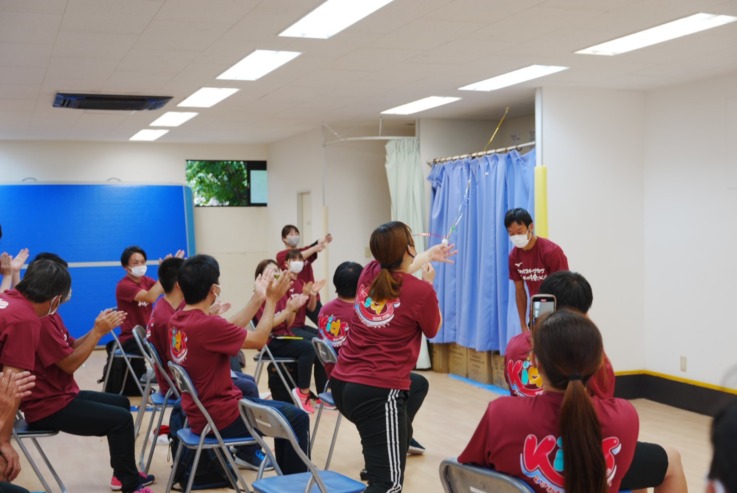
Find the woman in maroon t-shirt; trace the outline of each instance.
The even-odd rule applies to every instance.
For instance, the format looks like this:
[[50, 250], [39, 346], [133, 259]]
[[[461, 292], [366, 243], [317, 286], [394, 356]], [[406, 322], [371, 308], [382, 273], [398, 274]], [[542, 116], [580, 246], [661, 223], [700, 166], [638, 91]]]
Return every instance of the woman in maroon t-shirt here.
[[584, 384], [600, 369], [604, 353], [601, 335], [594, 323], [579, 313], [563, 309], [541, 319], [533, 332], [533, 354], [543, 382], [543, 395], [530, 399], [501, 397], [491, 402], [469, 443], [458, 458], [459, 462], [484, 466], [524, 480], [537, 492], [560, 491], [571, 493], [605, 493], [618, 491], [623, 477], [632, 463], [639, 430], [639, 420], [635, 409], [627, 400], [591, 398]]
[[[436, 294], [432, 284], [435, 275], [430, 260], [446, 261], [453, 246], [439, 244], [422, 254], [417, 254], [409, 227], [401, 222], [390, 222], [379, 227], [371, 234], [370, 249], [375, 259], [364, 268], [359, 281], [351, 327], [331, 376], [331, 386], [336, 405], [342, 414], [357, 426], [361, 439], [368, 480], [367, 492], [401, 491], [409, 439], [412, 435], [407, 411], [410, 383], [410, 373], [417, 360], [423, 332], [429, 339], [437, 334], [442, 320]], [[422, 268], [423, 281], [410, 274]]]

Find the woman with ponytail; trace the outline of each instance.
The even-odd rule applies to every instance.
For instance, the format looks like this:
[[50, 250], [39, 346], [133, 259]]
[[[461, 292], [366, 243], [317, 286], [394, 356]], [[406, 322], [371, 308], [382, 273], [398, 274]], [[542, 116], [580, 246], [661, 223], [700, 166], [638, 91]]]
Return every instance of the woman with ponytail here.
[[491, 402], [476, 431], [457, 461], [488, 467], [524, 480], [538, 492], [597, 493], [618, 492], [622, 478], [631, 464], [639, 431], [639, 421], [634, 406], [622, 399], [602, 399], [590, 396], [585, 386], [590, 377], [598, 371], [603, 362], [603, 348], [601, 335], [596, 326], [586, 317], [573, 311], [561, 310], [541, 319], [533, 332], [533, 355], [543, 381], [543, 394], [533, 399], [502, 397]]
[[[341, 349], [338, 361], [331, 375], [331, 387], [336, 405], [342, 414], [356, 425], [360, 434], [369, 486], [365, 491], [370, 493], [402, 491], [403, 477], [409, 441], [412, 435], [411, 420], [407, 407], [410, 385], [410, 374], [418, 358], [423, 333], [429, 338], [436, 336], [442, 321], [436, 294], [432, 284], [435, 275], [430, 261], [448, 262], [447, 258], [453, 254], [451, 245], [443, 244], [435, 246], [421, 254], [417, 254], [409, 227], [401, 222], [390, 222], [377, 228], [371, 235], [370, 248], [374, 258], [363, 270], [359, 279], [350, 331]], [[410, 275], [422, 269], [422, 280]]]

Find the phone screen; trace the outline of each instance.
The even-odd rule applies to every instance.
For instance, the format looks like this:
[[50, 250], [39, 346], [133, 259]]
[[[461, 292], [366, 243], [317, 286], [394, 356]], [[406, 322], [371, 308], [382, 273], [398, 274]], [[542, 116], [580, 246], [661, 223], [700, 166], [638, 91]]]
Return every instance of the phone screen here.
[[551, 313], [555, 311], [556, 307], [556, 302], [555, 297], [551, 296], [547, 297], [537, 296], [538, 295], [532, 297], [531, 304], [531, 323], [534, 324], [539, 317], [547, 313]]

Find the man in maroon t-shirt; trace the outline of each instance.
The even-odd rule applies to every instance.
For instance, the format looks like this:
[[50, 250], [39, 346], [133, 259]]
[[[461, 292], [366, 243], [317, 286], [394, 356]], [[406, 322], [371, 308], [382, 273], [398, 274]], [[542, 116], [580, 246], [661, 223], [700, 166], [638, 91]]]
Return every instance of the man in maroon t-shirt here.
[[[24, 279], [13, 289], [0, 294], [0, 363], [3, 373], [17, 373], [34, 370], [36, 361], [35, 351], [41, 336], [41, 318], [56, 312], [62, 301], [70, 291], [71, 279], [66, 268], [48, 260], [43, 260], [28, 268]], [[13, 420], [7, 420], [0, 431], [0, 454], [7, 464], [5, 474], [9, 480], [15, 479], [20, 471], [20, 462], [17, 454], [10, 444]], [[18, 401], [11, 413], [16, 414]]]
[[537, 294], [540, 285], [550, 273], [562, 270], [568, 270], [568, 261], [562, 250], [558, 245], [547, 239], [535, 236], [532, 218], [527, 210], [520, 208], [510, 209], [506, 214], [504, 223], [514, 247], [509, 256], [509, 278], [515, 283], [515, 295], [522, 333], [528, 331], [527, 317], [527, 296], [526, 287], [530, 297]]
[[[197, 255], [186, 260], [179, 271], [178, 282], [186, 302], [185, 307], [173, 315], [169, 322], [169, 348], [171, 360], [185, 369], [192, 381], [202, 405], [206, 408], [218, 430], [224, 438], [248, 436], [248, 431], [239, 413], [238, 404], [243, 395], [230, 378], [230, 358], [242, 349], [261, 349], [270, 337], [276, 301], [282, 297], [292, 283], [289, 277], [282, 272], [278, 280], [262, 279], [249, 303], [228, 321], [218, 316], [209, 314], [210, 307], [219, 299], [221, 289], [219, 285], [220, 270], [217, 261], [209, 255]], [[309, 418], [306, 413], [290, 403], [245, 397], [255, 402], [278, 409], [291, 425], [302, 449], [307, 453], [309, 448]], [[276, 439], [275, 444], [276, 459], [282, 471], [286, 474], [305, 471], [306, 467], [289, 443], [282, 439]], [[193, 432], [198, 433], [203, 431], [206, 421], [189, 394], [182, 394], [182, 406]], [[263, 315], [254, 330], [248, 331], [244, 328], [253, 317], [256, 311], [265, 302]], [[243, 449], [238, 447], [237, 458]]]
[[[121, 255], [121, 264], [127, 275], [119, 281], [116, 287], [116, 300], [118, 309], [127, 313], [126, 319], [121, 326], [121, 332], [119, 338], [125, 352], [140, 354], [138, 347], [133, 338], [132, 331], [135, 326], [140, 325], [144, 327], [148, 325], [152, 310], [152, 306], [163, 292], [161, 284], [152, 278], [145, 275], [147, 270], [147, 257], [145, 251], [137, 246], [128, 246]], [[179, 249], [174, 256], [178, 258], [184, 258], [184, 251]], [[171, 253], [165, 258], [171, 258]]]

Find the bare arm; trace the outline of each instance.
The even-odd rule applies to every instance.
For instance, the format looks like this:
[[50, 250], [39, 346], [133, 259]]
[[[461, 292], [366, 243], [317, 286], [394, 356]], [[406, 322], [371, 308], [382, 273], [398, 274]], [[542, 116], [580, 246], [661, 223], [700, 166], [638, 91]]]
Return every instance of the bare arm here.
[[265, 300], [265, 299], [260, 293], [254, 292], [246, 305], [228, 320], [239, 327], [246, 327], [253, 318]]
[[149, 290], [140, 290], [136, 295], [134, 300], [140, 302], [146, 302], [150, 304], [156, 303], [156, 301], [163, 292], [163, 288], [158, 280]]
[[305, 249], [301, 251], [303, 256], [306, 260], [309, 256], [310, 257], [316, 253], [322, 252], [325, 248], [332, 240], [332, 235], [328, 233], [325, 237], [317, 241], [315, 245]]
[[20, 250], [16, 256], [12, 259], [11, 266], [13, 271], [12, 276], [12, 283], [11, 287], [16, 286], [20, 281], [20, 272], [22, 268], [29, 256], [29, 250], [26, 248]]
[[426, 264], [430, 262], [434, 262], [453, 263], [453, 262], [450, 258], [458, 253], [458, 251], [454, 250], [455, 244], [440, 243], [423, 252], [416, 255], [408, 270], [411, 275], [420, 269]]
[[527, 296], [524, 285], [524, 281], [514, 281], [515, 285], [515, 296], [518, 313], [522, 330], [522, 332], [526, 332], [530, 329], [527, 325], [526, 317], [527, 307]]
[[0, 276], [2, 276], [2, 280], [0, 283], [0, 293], [1, 293], [11, 288], [12, 278], [12, 269], [11, 264], [12, 258], [7, 252], [3, 252], [0, 255]]
[[121, 311], [114, 311], [109, 309], [100, 313], [96, 319], [92, 329], [79, 340], [83, 341], [79, 344], [75, 341], [73, 352], [55, 363], [56, 365], [65, 372], [72, 375], [88, 358], [101, 338], [113, 329], [121, 324], [125, 318], [126, 313]]

